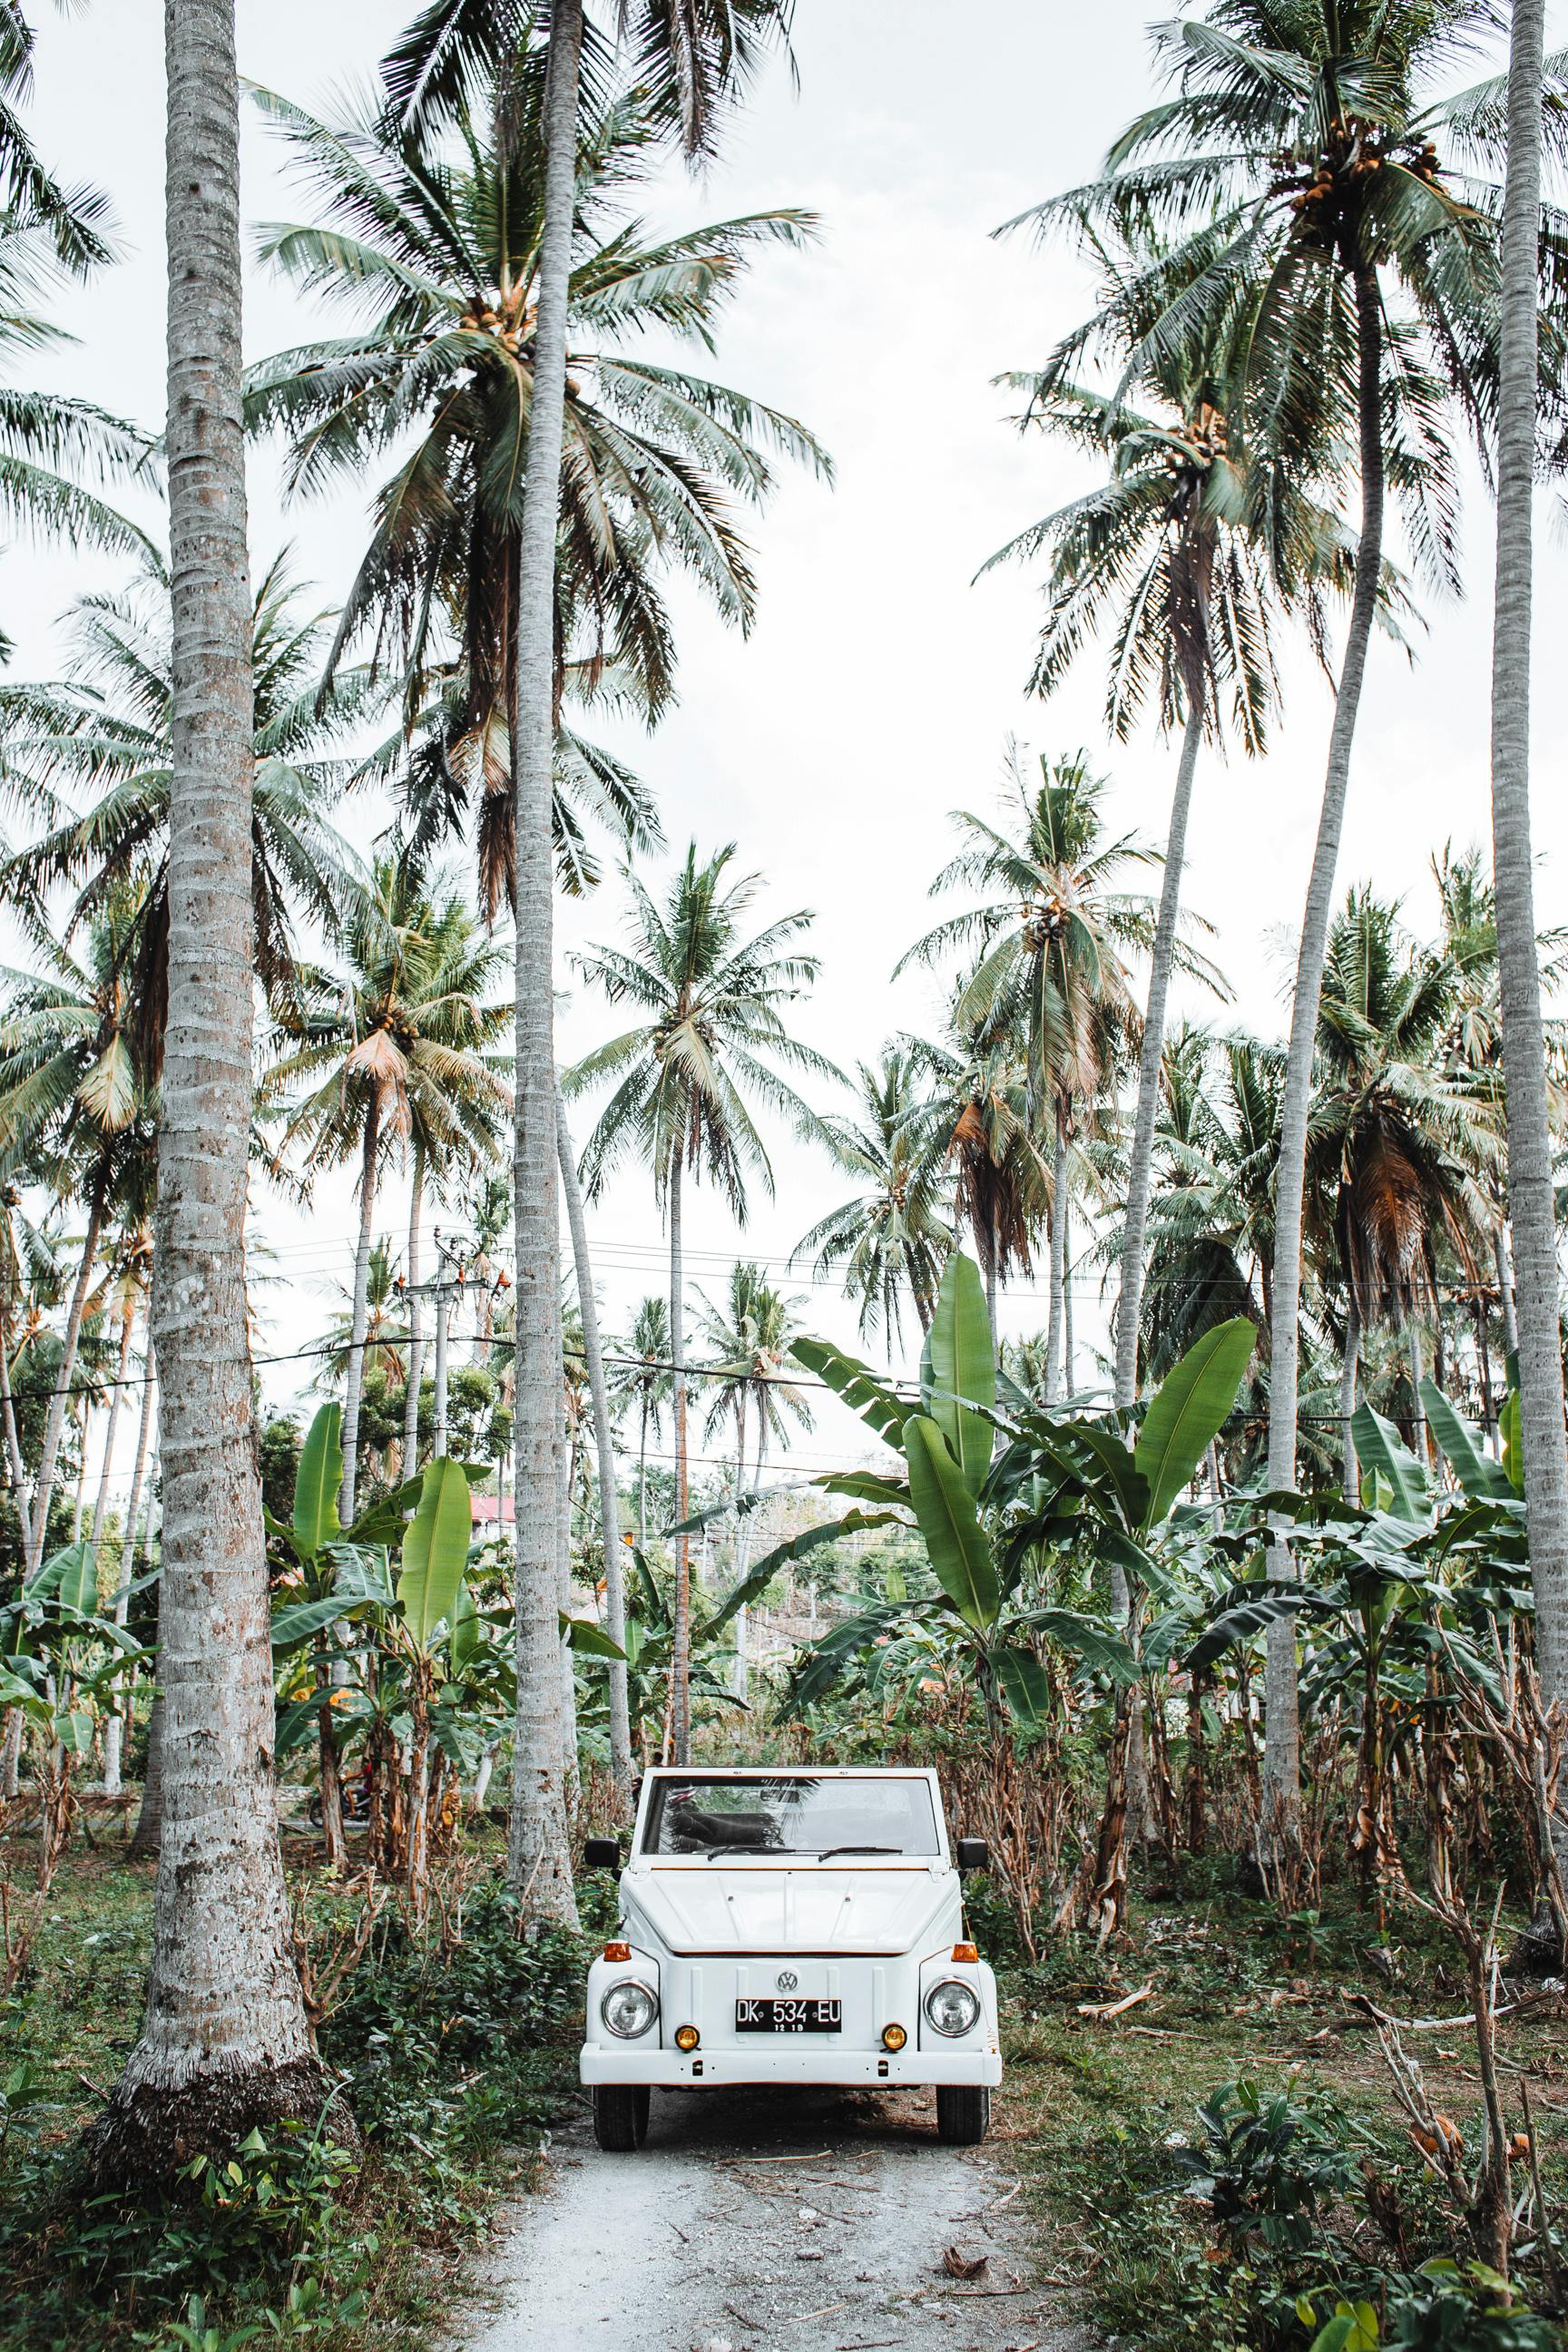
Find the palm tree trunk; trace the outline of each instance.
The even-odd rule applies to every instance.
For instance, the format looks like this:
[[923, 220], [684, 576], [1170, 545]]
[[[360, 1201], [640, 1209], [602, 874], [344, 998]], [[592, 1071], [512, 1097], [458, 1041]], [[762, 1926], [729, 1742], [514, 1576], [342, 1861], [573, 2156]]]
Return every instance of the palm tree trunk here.
[[[1494, 871], [1507, 1110], [1510, 1224], [1519, 1280], [1516, 1302], [1521, 1451], [1542, 1701], [1568, 1706], [1568, 1479], [1552, 1166], [1534, 903], [1530, 795], [1530, 716], [1532, 581], [1532, 508], [1538, 351], [1537, 288], [1541, 182], [1544, 0], [1514, 0], [1508, 92], [1509, 152], [1501, 237], [1501, 332], [1497, 459], [1498, 538], [1492, 690], [1492, 792]], [[1568, 1853], [1568, 1822], [1559, 1815], [1558, 1834]]]
[[[1376, 605], [1382, 559], [1384, 492], [1381, 413], [1381, 311], [1376, 273], [1362, 267], [1353, 278], [1359, 336], [1359, 407], [1362, 515], [1352, 611], [1336, 698], [1317, 839], [1303, 917], [1281, 1108], [1272, 1282], [1268, 1484], [1275, 1492], [1293, 1487], [1296, 1482], [1300, 1301], [1306, 1141], [1321, 994], [1356, 722]], [[1300, 1722], [1295, 1624], [1288, 1617], [1270, 1625], [1267, 1637], [1264, 1832], [1286, 1879], [1292, 1875], [1300, 1845]], [[1293, 1574], [1288, 1545], [1277, 1534], [1270, 1570], [1277, 1577]]]
[[426, 1164], [424, 1148], [416, 1135], [413, 1150], [407, 1249], [407, 1294], [409, 1329], [402, 1459], [399, 1475], [406, 1482], [417, 1474], [418, 1434], [417, 1430], [419, 1391], [422, 1370], [422, 1299], [418, 1289], [420, 1268], [420, 1231]]
[[[735, 1657], [732, 1687], [734, 1696], [744, 1703], [749, 1696], [749, 1611], [743, 1604], [734, 1615]], [[736, 1583], [743, 1582], [749, 1572], [755, 1537], [756, 1513], [755, 1507], [742, 1519], [734, 1572]], [[750, 1491], [754, 1497], [760, 1493], [767, 1453], [769, 1432], [767, 1405], [765, 1396], [759, 1402], [759, 1431], [754, 1469]]]
[[996, 1352], [998, 1345], [998, 1288], [994, 1236], [988, 1254], [984, 1272], [985, 1293], [993, 1352]]
[[[137, 1551], [137, 1533], [142, 1493], [149, 1450], [155, 1385], [153, 1351], [150, 1337], [145, 1354], [138, 1435], [114, 1603], [114, 1622], [122, 1629], [128, 1620], [129, 1587], [134, 1578]], [[124, 1709], [129, 1706], [133, 1684], [117, 1681], [113, 1687], [105, 1731], [104, 1791], [110, 1796], [121, 1792], [123, 1762]]]
[[373, 1244], [381, 1114], [380, 1087], [373, 1085], [364, 1121], [360, 1192], [360, 1223], [355, 1259], [349, 1350], [342, 1424], [342, 1475], [339, 1500], [339, 1518], [344, 1527], [352, 1526], [355, 1514], [358, 1455], [358, 1434], [363, 1383], [363, 1363], [369, 1312], [368, 1286]]
[[1408, 1348], [1413, 1402], [1412, 1424], [1413, 1449], [1424, 1462], [1429, 1458], [1430, 1448], [1421, 1390], [1425, 1376], [1424, 1344], [1418, 1315], [1413, 1309], [1409, 1320]]
[[135, 1321], [134, 1298], [127, 1304], [122, 1316], [117, 1372], [110, 1401], [99, 1482], [90, 1530], [90, 1540], [95, 1551], [100, 1543], [105, 1521], [121, 1408], [127, 1380]]
[[279, 1845], [273, 1759], [275, 1720], [264, 1529], [254, 1453], [244, 1244], [250, 1123], [253, 984], [251, 912], [252, 683], [241, 389], [241, 257], [234, 0], [166, 0], [168, 326], [167, 452], [173, 628], [167, 1026], [158, 1158], [154, 1331], [161, 1383], [163, 1511], [161, 1635], [163, 1827], [145, 2014], [140, 2037], [91, 2134], [100, 2175], [129, 2183], [167, 2177], [204, 2150], [229, 2150], [255, 2127], [321, 2114], [330, 2095], [302, 2005]]
[[[565, 1107], [557, 1089], [558, 1155], [572, 1242], [596, 1446], [601, 1541], [605, 1585], [606, 1630], [614, 1643], [625, 1647], [626, 1607], [613, 1430], [580, 1182]], [[633, 1774], [630, 1738], [626, 1667], [623, 1661], [609, 1662], [608, 1686], [612, 1770], [624, 1797], [629, 1797]]]
[[[684, 1336], [681, 1196], [682, 1163], [678, 1152], [671, 1168], [668, 1193], [670, 1276], [669, 1312], [677, 1520], [683, 1523], [689, 1512], [687, 1406]], [[682, 1766], [689, 1762], [689, 1712], [690, 1549], [688, 1535], [676, 1538], [676, 1568], [671, 1660], [671, 1761]]]
[[5, 1458], [13, 1493], [20, 1508], [24, 1504], [27, 1482], [24, 1459], [22, 1454], [10, 1375], [9, 1339], [5, 1328], [4, 1318], [0, 1317], [0, 1419], [4, 1431]]
[[[574, 1819], [581, 1795], [577, 1742], [575, 1663], [572, 1647], [564, 1638], [557, 1641], [560, 1685], [562, 1769], [562, 1791], [568, 1824]], [[557, 1570], [557, 1607], [564, 1619], [573, 1616], [572, 1531], [579, 1444], [574, 1432], [570, 1447], [563, 1446], [558, 1453]]]
[[1058, 1117], [1056, 1127], [1049, 1230], [1050, 1256], [1046, 1361], [1045, 1402], [1047, 1407], [1054, 1406], [1060, 1398], [1062, 1310], [1065, 1273], [1065, 1238], [1063, 1218], [1067, 1191], [1067, 1152], [1065, 1130]]
[[1347, 1303], [1345, 1337], [1342, 1360], [1339, 1408], [1342, 1449], [1342, 1493], [1352, 1505], [1360, 1499], [1359, 1465], [1352, 1420], [1356, 1408], [1361, 1324], [1357, 1304], [1352, 1294]]
[[647, 1538], [647, 1466], [648, 1421], [647, 1392], [645, 1387], [641, 1396], [638, 1467], [638, 1548], [646, 1559]]
[[544, 202], [538, 259], [533, 371], [524, 491], [517, 550], [510, 720], [516, 873], [514, 1171], [516, 1324], [515, 1631], [517, 1699], [508, 1876], [540, 1917], [576, 1924], [566, 1824], [555, 1558], [562, 1382], [553, 987], [552, 769], [554, 710], [554, 581], [565, 390], [567, 314], [573, 246], [583, 0], [556, 0], [552, 13], [544, 110]]
[[95, 1181], [89, 1207], [88, 1227], [68, 1310], [55, 1391], [50, 1400], [34, 1489], [33, 1516], [27, 1540], [26, 1575], [30, 1580], [41, 1564], [47, 1542], [48, 1515], [53, 1497], [59, 1449], [103, 1221], [108, 1180], [101, 1173]]
[[1118, 1312], [1114, 1403], [1120, 1412], [1128, 1412], [1136, 1401], [1147, 1227], [1161, 1089], [1168, 994], [1179, 923], [1185, 842], [1195, 770], [1203, 736], [1205, 708], [1201, 691], [1191, 694], [1171, 810], [1141, 1051], [1137, 1103], [1130, 1160]]
[[1500, 1295], [1500, 1307], [1503, 1328], [1505, 1358], [1510, 1365], [1517, 1358], [1519, 1348], [1519, 1333], [1514, 1280], [1508, 1239], [1508, 1227], [1506, 1222], [1499, 1224], [1494, 1236], [1494, 1251]]
[[1070, 1398], [1074, 1391], [1075, 1371], [1071, 1207], [1070, 1193], [1063, 1207], [1063, 1273], [1062, 1294], [1063, 1365], [1063, 1398]]

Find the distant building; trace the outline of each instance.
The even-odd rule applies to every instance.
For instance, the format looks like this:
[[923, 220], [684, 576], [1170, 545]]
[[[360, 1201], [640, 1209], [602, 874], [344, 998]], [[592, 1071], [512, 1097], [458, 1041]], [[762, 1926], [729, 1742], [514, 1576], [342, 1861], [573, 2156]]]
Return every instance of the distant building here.
[[472, 1522], [476, 1528], [489, 1530], [503, 1526], [509, 1528], [514, 1525], [514, 1501], [512, 1496], [498, 1496], [492, 1494], [476, 1493], [470, 1496]]

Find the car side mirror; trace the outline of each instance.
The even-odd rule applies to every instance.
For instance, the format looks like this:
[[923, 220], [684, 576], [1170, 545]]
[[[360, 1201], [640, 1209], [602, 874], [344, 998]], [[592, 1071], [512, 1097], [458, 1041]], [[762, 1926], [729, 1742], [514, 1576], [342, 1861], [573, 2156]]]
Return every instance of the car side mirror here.
[[585, 1841], [584, 1854], [584, 1868], [591, 1871], [601, 1870], [618, 1871], [622, 1863], [618, 1840], [612, 1838], [592, 1837]]
[[990, 1868], [990, 1856], [988, 1842], [982, 1838], [960, 1837], [956, 1842], [956, 1867], [961, 1872], [988, 1872]]

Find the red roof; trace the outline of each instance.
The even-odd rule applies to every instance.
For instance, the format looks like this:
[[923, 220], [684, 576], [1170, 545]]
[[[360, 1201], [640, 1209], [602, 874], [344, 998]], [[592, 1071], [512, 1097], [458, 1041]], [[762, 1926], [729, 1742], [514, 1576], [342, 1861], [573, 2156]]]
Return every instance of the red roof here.
[[503, 1497], [482, 1493], [470, 1496], [472, 1522], [476, 1526], [512, 1525], [514, 1521], [514, 1498], [510, 1495]]

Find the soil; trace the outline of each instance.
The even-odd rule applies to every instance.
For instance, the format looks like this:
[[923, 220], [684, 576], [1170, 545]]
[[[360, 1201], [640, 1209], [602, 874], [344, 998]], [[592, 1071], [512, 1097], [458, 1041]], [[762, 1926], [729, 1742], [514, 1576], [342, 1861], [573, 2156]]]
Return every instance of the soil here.
[[648, 2138], [637, 2155], [607, 2156], [595, 2149], [585, 2116], [550, 2146], [544, 2194], [518, 2201], [497, 2217], [497, 2242], [478, 2282], [481, 2302], [447, 2337], [454, 2352], [515, 2352], [547, 2344], [553, 2352], [607, 2352], [630, 2341], [655, 2352], [868, 2352], [883, 2347], [907, 2352], [1088, 2352], [1093, 2338], [1071, 2318], [1072, 2291], [1042, 2277], [1031, 2252], [1026, 2194], [1005, 2146], [954, 2150], [936, 2139], [934, 2094], [741, 2089], [654, 2094]]

